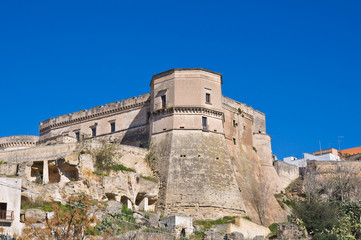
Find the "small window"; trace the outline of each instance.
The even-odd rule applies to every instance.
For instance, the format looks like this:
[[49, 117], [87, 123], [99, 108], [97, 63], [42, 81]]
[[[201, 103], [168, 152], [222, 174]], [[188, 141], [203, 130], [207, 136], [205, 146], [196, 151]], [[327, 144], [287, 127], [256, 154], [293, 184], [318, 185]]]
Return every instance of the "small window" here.
[[76, 140], [79, 141], [80, 141], [80, 132], [78, 131], [75, 132]]
[[207, 117], [202, 117], [202, 128], [205, 130], [209, 129], [208, 128]]
[[210, 93], [206, 93], [206, 103], [210, 103], [211, 101], [211, 97]]
[[162, 95], [161, 98], [162, 104], [162, 108], [166, 108], [166, 95]]
[[96, 127], [92, 127], [94, 128], [91, 128], [92, 132], [92, 137], [95, 137], [96, 135]]
[[233, 127], [236, 127], [237, 126], [236, 121], [237, 120], [233, 120]]
[[236, 145], [236, 139], [234, 137], [233, 140], [234, 145]]
[[115, 122], [111, 122], [110, 125], [112, 134], [114, 131], [115, 133]]

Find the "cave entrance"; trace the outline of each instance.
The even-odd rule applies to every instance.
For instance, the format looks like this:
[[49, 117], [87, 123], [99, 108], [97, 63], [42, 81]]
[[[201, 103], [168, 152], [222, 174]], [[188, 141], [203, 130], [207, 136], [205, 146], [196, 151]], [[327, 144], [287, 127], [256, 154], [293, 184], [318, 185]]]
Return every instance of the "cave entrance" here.
[[60, 173], [58, 168], [55, 163], [55, 161], [50, 161], [48, 167], [49, 179], [49, 183], [56, 183], [60, 182]]
[[41, 161], [37, 161], [36, 163], [35, 161], [31, 167], [31, 177], [33, 177], [35, 182], [41, 184], [43, 180], [43, 169], [44, 163]]
[[66, 160], [62, 159], [60, 160], [58, 160], [58, 167], [60, 171], [62, 174], [63, 175], [71, 181], [78, 181], [79, 177], [78, 169], [74, 166], [64, 161]]

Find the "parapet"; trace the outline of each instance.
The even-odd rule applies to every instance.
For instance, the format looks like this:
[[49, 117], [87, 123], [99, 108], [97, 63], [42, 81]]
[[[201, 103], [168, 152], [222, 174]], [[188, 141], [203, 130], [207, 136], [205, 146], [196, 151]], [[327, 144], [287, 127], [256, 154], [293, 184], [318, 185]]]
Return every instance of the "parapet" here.
[[40, 132], [48, 129], [54, 126], [61, 126], [75, 123], [79, 121], [88, 120], [96, 117], [103, 116], [110, 114], [121, 112], [125, 110], [130, 110], [134, 108], [137, 108], [144, 105], [150, 98], [150, 93], [145, 94], [137, 96], [139, 97], [134, 97], [111, 103], [94, 107], [88, 110], [84, 110], [59, 116], [55, 118], [51, 118], [39, 123], [39, 128]]
[[[244, 103], [241, 103], [228, 97], [222, 95], [222, 103], [224, 107], [225, 105], [227, 109], [233, 112], [241, 114], [245, 117], [253, 121], [254, 117], [254, 113], [256, 112], [264, 116], [264, 113], [261, 112], [252, 108], [252, 107]], [[239, 108], [242, 111], [240, 112], [239, 113]]]
[[18, 135], [16, 136], [12, 136], [4, 137], [0, 138], [0, 150], [11, 150], [27, 148], [35, 147], [39, 141], [39, 136], [27, 135]]

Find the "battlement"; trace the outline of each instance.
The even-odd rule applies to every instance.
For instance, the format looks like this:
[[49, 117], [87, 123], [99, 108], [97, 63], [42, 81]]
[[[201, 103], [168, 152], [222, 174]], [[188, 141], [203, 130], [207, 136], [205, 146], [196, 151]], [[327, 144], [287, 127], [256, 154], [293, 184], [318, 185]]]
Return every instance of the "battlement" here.
[[50, 128], [55, 127], [62, 126], [70, 124], [73, 124], [77, 122], [90, 120], [99, 117], [134, 109], [144, 105], [150, 98], [150, 93], [145, 94], [137, 96], [139, 97], [134, 97], [114, 102], [107, 104], [94, 107], [88, 110], [83, 110], [51, 118], [39, 123], [39, 127], [40, 133]]
[[222, 95], [222, 103], [225, 108], [225, 105], [227, 109], [233, 112], [238, 113], [239, 109], [242, 111], [239, 113], [245, 115], [243, 116], [253, 121], [254, 115], [255, 111], [256, 112], [264, 116], [265, 116], [265, 114], [257, 110], [246, 104], [242, 103], [239, 102], [228, 97]]
[[38, 136], [28, 135], [19, 135], [15, 136], [11, 136], [5, 137], [0, 138], [0, 151], [3, 150], [15, 149], [22, 148], [26, 148], [35, 147], [39, 141], [39, 137]]

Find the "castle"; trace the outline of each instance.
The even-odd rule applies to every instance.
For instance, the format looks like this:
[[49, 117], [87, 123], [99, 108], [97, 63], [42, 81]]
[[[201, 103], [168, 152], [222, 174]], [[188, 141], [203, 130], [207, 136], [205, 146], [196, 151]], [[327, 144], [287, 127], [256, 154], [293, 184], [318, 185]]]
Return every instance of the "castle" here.
[[79, 141], [88, 138], [108, 138], [121, 144], [142, 147], [149, 147], [155, 157], [151, 163], [153, 169], [158, 175], [160, 179], [159, 198], [156, 206], [160, 211], [166, 214], [180, 213], [201, 218], [214, 218], [218, 216], [245, 214], [246, 208], [242, 192], [247, 176], [241, 172], [247, 171], [252, 175], [256, 165], [264, 171], [271, 181], [278, 177], [272, 165], [271, 137], [266, 133], [265, 115], [249, 106], [231, 99], [222, 95], [222, 89], [223, 79], [221, 74], [207, 70], [198, 68], [192, 69], [174, 69], [154, 75], [151, 80], [149, 93], [117, 102], [111, 103], [45, 120], [39, 124], [39, 136], [16, 136], [0, 138], [0, 153], [25, 148], [30, 148], [53, 141], [59, 138], [73, 138]]

